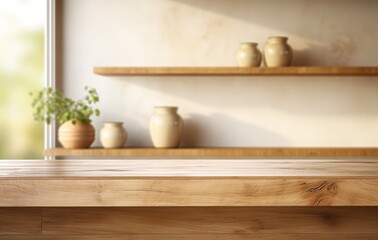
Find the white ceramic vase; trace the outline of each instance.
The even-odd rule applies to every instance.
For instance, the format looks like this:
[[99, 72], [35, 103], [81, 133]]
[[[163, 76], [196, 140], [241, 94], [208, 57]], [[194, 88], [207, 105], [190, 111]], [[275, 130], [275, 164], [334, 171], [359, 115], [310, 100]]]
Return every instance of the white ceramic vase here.
[[150, 119], [149, 127], [150, 129], [150, 134], [153, 144], [157, 148], [174, 148], [180, 145], [183, 129], [183, 121], [179, 114], [177, 113], [178, 107], [159, 106], [154, 108], [154, 113]]
[[125, 128], [123, 127], [123, 123], [121, 122], [105, 122], [103, 127], [101, 128], [100, 133], [100, 141], [101, 143], [104, 148], [122, 148], [126, 142], [127, 138], [127, 132]]
[[239, 48], [237, 52], [237, 62], [239, 67], [256, 67], [260, 66], [262, 58], [262, 53], [258, 50], [257, 45], [259, 44], [252, 42], [248, 42], [250, 43], [241, 43]]
[[265, 66], [270, 67], [277, 67], [290, 66], [292, 61], [293, 53], [292, 54], [292, 49], [288, 43], [287, 44], [288, 37], [283, 37], [277, 36], [275, 37], [269, 37], [266, 45], [264, 49], [264, 62]]
[[58, 130], [58, 140], [62, 145], [65, 148], [70, 149], [74, 149], [89, 148], [90, 146], [93, 142], [95, 138], [95, 128], [90, 124], [84, 124], [77, 120], [75, 124], [74, 125], [72, 120], [70, 120], [61, 125]]

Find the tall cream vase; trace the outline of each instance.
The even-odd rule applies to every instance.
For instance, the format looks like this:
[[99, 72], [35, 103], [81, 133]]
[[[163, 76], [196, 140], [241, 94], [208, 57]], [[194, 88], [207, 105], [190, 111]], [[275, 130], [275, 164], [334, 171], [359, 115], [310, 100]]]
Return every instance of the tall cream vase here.
[[258, 44], [254, 42], [247, 42], [245, 43], [241, 43], [239, 48], [237, 52], [237, 62], [239, 67], [256, 67], [260, 66], [262, 58], [261, 52], [258, 50], [257, 46]]
[[275, 37], [269, 37], [266, 45], [264, 49], [264, 62], [265, 66], [270, 67], [279, 67], [290, 66], [292, 61], [293, 56], [292, 49], [288, 43], [287, 44], [288, 38], [286, 37], [277, 36]]
[[150, 134], [153, 144], [157, 148], [174, 148], [180, 145], [183, 129], [183, 121], [177, 112], [178, 107], [159, 106], [154, 108], [154, 113], [150, 119], [149, 127], [150, 129]]
[[84, 124], [79, 121], [76, 121], [76, 124], [73, 124], [72, 120], [70, 120], [61, 125], [58, 130], [58, 140], [62, 145], [65, 148], [70, 149], [74, 149], [89, 148], [92, 143], [94, 142], [95, 138], [95, 128], [90, 124]]

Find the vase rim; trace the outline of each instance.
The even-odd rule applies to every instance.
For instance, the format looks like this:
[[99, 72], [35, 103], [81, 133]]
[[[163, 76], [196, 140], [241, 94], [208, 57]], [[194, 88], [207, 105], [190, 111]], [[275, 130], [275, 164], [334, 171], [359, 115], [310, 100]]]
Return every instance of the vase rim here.
[[240, 45], [251, 45], [256, 46], [259, 44], [256, 42], [241, 42]]
[[278, 41], [278, 39], [282, 40], [286, 40], [289, 38], [285, 36], [271, 36], [267, 38], [269, 39], [267, 40], [271, 40], [272, 38], [272, 40], [277, 39]]
[[153, 108], [158, 109], [178, 109], [178, 106], [156, 106]]
[[[58, 124], [61, 126], [65, 124], [70, 124], [75, 125], [79, 124], [80, 125], [89, 125], [93, 124], [91, 122], [87, 123], [83, 123], [83, 122], [77, 119], [71, 119], [69, 120], [68, 120], [61, 124]], [[75, 124], [72, 123], [75, 121]]]

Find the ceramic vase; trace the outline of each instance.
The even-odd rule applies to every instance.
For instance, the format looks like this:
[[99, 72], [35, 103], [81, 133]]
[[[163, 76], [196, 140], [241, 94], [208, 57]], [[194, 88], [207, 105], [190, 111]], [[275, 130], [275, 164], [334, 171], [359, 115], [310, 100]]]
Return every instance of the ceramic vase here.
[[95, 138], [95, 128], [90, 124], [84, 124], [78, 121], [77, 120], [75, 124], [72, 123], [74, 122], [70, 120], [61, 125], [58, 130], [58, 140], [62, 145], [65, 148], [70, 149], [74, 149], [89, 148], [92, 143], [94, 142]]
[[125, 128], [123, 127], [123, 123], [121, 122], [105, 122], [102, 127], [100, 131], [100, 141], [101, 143], [104, 148], [122, 148], [126, 142], [127, 138], [127, 132]]
[[286, 37], [269, 37], [266, 45], [264, 49], [264, 62], [265, 66], [270, 67], [277, 67], [290, 66], [292, 61], [293, 53], [292, 54], [292, 49], [288, 43], [287, 44], [288, 38]]
[[157, 148], [174, 148], [179, 146], [181, 140], [183, 128], [183, 121], [179, 114], [177, 113], [178, 107], [159, 106], [154, 108], [154, 113], [150, 119], [149, 127], [150, 129], [150, 134], [153, 144]]
[[260, 66], [262, 58], [262, 53], [258, 50], [257, 45], [259, 44], [252, 42], [249, 43], [241, 43], [239, 48], [237, 52], [237, 62], [239, 67], [256, 67]]

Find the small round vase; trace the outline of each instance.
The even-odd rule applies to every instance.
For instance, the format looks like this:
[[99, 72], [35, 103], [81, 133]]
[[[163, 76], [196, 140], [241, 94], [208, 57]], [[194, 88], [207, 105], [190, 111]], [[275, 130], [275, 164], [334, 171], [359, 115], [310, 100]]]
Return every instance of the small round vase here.
[[100, 141], [103, 147], [106, 148], [122, 148], [126, 142], [127, 138], [127, 132], [125, 128], [123, 127], [123, 123], [121, 122], [105, 122], [103, 126], [100, 131]]
[[241, 43], [239, 48], [237, 52], [237, 62], [239, 67], [256, 67], [260, 66], [262, 57], [261, 53], [258, 49], [257, 46], [259, 44], [252, 42], [248, 43]]
[[154, 108], [154, 113], [150, 119], [149, 127], [150, 129], [150, 134], [153, 144], [157, 148], [174, 148], [179, 146], [181, 141], [182, 134], [183, 128], [183, 121], [179, 114], [177, 113], [178, 107], [159, 106]]
[[277, 67], [290, 66], [292, 61], [292, 49], [288, 43], [287, 42], [288, 38], [286, 37], [282, 37], [276, 36], [278, 37], [269, 37], [266, 45], [264, 49], [264, 62], [265, 66], [270, 67]]
[[75, 124], [72, 123], [74, 122], [70, 120], [61, 125], [58, 130], [58, 140], [62, 145], [65, 148], [70, 149], [74, 149], [89, 148], [95, 139], [95, 128], [90, 124], [84, 124], [77, 120]]

